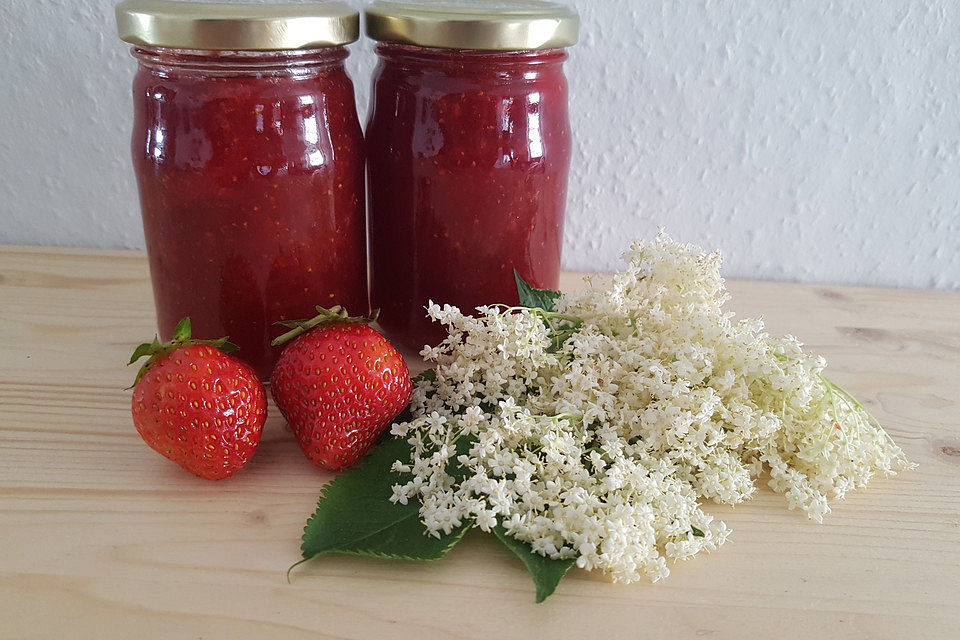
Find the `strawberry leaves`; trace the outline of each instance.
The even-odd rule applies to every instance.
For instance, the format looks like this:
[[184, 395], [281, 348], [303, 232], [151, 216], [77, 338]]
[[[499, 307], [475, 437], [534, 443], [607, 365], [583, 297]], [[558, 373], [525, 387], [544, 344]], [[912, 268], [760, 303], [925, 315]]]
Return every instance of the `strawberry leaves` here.
[[277, 321], [275, 325], [286, 327], [291, 330], [274, 339], [271, 343], [272, 346], [279, 346], [287, 343], [297, 337], [317, 327], [341, 324], [366, 324], [376, 321], [379, 316], [379, 309], [374, 310], [368, 317], [350, 316], [342, 306], [337, 305], [328, 309], [318, 305], [315, 309], [318, 315], [308, 319], [284, 321]]
[[189, 317], [185, 317], [175, 326], [172, 341], [161, 343], [157, 335], [152, 342], [139, 344], [135, 349], [129, 361], [128, 366], [144, 357], [149, 356], [148, 360], [140, 368], [133, 383], [128, 389], [135, 387], [139, 382], [149, 367], [161, 357], [172, 352], [179, 347], [194, 345], [208, 345], [219, 350], [224, 353], [229, 353], [239, 350], [236, 345], [229, 342], [227, 337], [214, 340], [197, 340], [191, 339], [191, 322]]
[[189, 317], [185, 317], [179, 322], [174, 331], [173, 337], [173, 341], [178, 342], [183, 342], [190, 339], [192, 331], [191, 330], [191, 322]]

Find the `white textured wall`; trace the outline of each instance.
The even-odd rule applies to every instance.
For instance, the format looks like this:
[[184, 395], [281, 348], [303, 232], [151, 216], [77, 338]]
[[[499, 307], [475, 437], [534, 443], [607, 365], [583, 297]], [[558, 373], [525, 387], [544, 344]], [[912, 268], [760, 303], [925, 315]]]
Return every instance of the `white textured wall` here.
[[[579, 0], [583, 36], [568, 65], [576, 143], [566, 235], [565, 267], [580, 270], [613, 269], [628, 238], [652, 235], [662, 225], [676, 238], [724, 249], [728, 277], [914, 287], [960, 288], [960, 8], [957, 0], [843, 1]], [[99, 247], [142, 247], [142, 233], [128, 155], [133, 61], [115, 35], [111, 0], [0, 0], [0, 242]], [[354, 45], [351, 66], [364, 112], [372, 59], [370, 43]]]

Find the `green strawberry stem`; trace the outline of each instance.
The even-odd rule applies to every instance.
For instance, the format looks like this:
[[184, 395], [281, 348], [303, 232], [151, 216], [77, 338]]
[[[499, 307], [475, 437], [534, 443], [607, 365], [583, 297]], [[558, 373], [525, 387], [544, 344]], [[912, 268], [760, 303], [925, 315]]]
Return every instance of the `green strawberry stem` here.
[[239, 349], [236, 345], [229, 342], [227, 337], [214, 340], [191, 340], [191, 319], [187, 317], [181, 320], [176, 327], [171, 341], [161, 343], [157, 335], [151, 343], [142, 343], [134, 351], [129, 362], [128, 366], [145, 356], [150, 357], [140, 368], [133, 383], [128, 389], [135, 387], [149, 367], [158, 359], [180, 347], [192, 345], [209, 345], [225, 353], [230, 353]]
[[379, 315], [379, 309], [375, 310], [367, 317], [357, 317], [349, 316], [347, 311], [339, 305], [327, 309], [321, 306], [315, 307], [318, 315], [309, 319], [277, 322], [273, 324], [291, 328], [291, 330], [274, 339], [271, 343], [272, 346], [278, 346], [286, 343], [300, 335], [320, 326], [328, 326], [342, 324], [365, 324], [376, 321]]

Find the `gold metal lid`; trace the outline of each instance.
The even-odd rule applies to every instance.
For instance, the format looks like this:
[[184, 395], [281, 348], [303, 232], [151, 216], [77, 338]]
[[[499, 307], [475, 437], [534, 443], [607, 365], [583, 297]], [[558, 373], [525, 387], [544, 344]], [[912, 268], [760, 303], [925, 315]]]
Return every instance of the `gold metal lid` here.
[[359, 13], [343, 2], [264, 4], [185, 2], [170, 0], [125, 0], [116, 6], [117, 32], [122, 40], [139, 45], [205, 50], [281, 50], [315, 48], [344, 45], [356, 41], [359, 36]]
[[431, 47], [484, 50], [532, 50], [572, 46], [577, 42], [579, 31], [579, 16], [573, 9], [562, 4], [535, 0], [417, 0], [404, 2], [395, 0], [377, 0], [365, 10], [366, 33], [369, 37], [380, 41]]

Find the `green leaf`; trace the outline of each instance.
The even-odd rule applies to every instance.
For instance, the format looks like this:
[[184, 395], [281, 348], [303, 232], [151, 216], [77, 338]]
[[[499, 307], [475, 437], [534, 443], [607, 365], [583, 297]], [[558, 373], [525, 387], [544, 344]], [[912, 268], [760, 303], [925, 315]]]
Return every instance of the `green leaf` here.
[[[408, 405], [393, 419], [392, 424], [408, 422], [413, 421], [413, 416], [409, 402]], [[436, 373], [434, 369], [427, 369], [411, 379], [412, 385], [416, 385], [420, 381], [425, 379], [433, 382], [436, 378]], [[407, 457], [409, 457], [409, 453], [408, 451]]]
[[230, 342], [226, 337], [220, 339], [213, 342], [211, 346], [213, 346], [219, 350], [224, 353], [230, 353], [235, 352], [239, 350], [239, 346]]
[[694, 537], [704, 537], [705, 533], [701, 530], [695, 526], [691, 526], [691, 531]]
[[390, 438], [379, 445], [357, 466], [347, 470], [325, 486], [319, 499], [316, 511], [307, 522], [302, 539], [301, 549], [304, 559], [325, 553], [342, 553], [411, 560], [435, 560], [443, 557], [462, 537], [469, 526], [463, 525], [441, 539], [426, 535], [419, 516], [419, 503], [413, 500], [406, 505], [390, 503], [392, 488], [401, 478], [390, 469], [395, 460], [410, 460], [410, 446], [404, 439]]
[[459, 463], [458, 458], [462, 455], [468, 455], [472, 446], [478, 439], [478, 435], [461, 435], [454, 444], [455, 451], [448, 463], [446, 471], [454, 480], [458, 484], [464, 481], [467, 477], [473, 473], [470, 469], [465, 467]]
[[421, 380], [436, 381], [436, 369], [426, 369], [412, 379], [412, 383], [415, 384]]
[[160, 358], [179, 348], [191, 345], [209, 345], [225, 353], [235, 352], [240, 348], [229, 342], [227, 337], [214, 340], [191, 340], [191, 322], [189, 317], [185, 317], [176, 326], [172, 340], [168, 342], [161, 343], [157, 335], [151, 343], [143, 343], [137, 346], [127, 366], [146, 356], [150, 357], [140, 368], [132, 385], [126, 389], [133, 389], [140, 381], [148, 369]]
[[142, 343], [136, 348], [131, 357], [128, 364], [132, 364], [144, 356], [152, 354], [155, 348], [159, 348], [159, 343], [156, 338], [153, 343]]
[[541, 555], [534, 552], [529, 544], [518, 540], [508, 534], [502, 526], [498, 525], [493, 531], [497, 538], [522, 561], [530, 574], [536, 586], [536, 602], [540, 603], [552, 594], [563, 577], [574, 564], [575, 560], [554, 560]]
[[183, 342], [189, 340], [191, 336], [191, 322], [189, 317], [185, 317], [179, 322], [174, 331], [173, 338], [173, 342]]
[[560, 296], [560, 292], [547, 289], [537, 289], [532, 287], [524, 280], [515, 268], [514, 273], [521, 306], [532, 308], [540, 308], [552, 313], [555, 309], [555, 302]]
[[132, 384], [124, 390], [133, 389], [139, 382], [149, 367], [163, 351], [164, 345], [159, 342], [159, 339], [156, 335], [152, 343], [141, 343], [135, 350], [127, 366], [133, 364], [138, 360], [145, 356], [149, 356], [148, 360], [140, 367]]
[[300, 335], [320, 326], [329, 326], [339, 324], [365, 324], [375, 321], [379, 315], [379, 309], [374, 311], [370, 316], [362, 317], [351, 317], [343, 307], [336, 305], [328, 309], [318, 305], [315, 308], [318, 315], [312, 318], [299, 320], [283, 320], [272, 323], [292, 329], [271, 341], [271, 346], [279, 346], [287, 343]]

